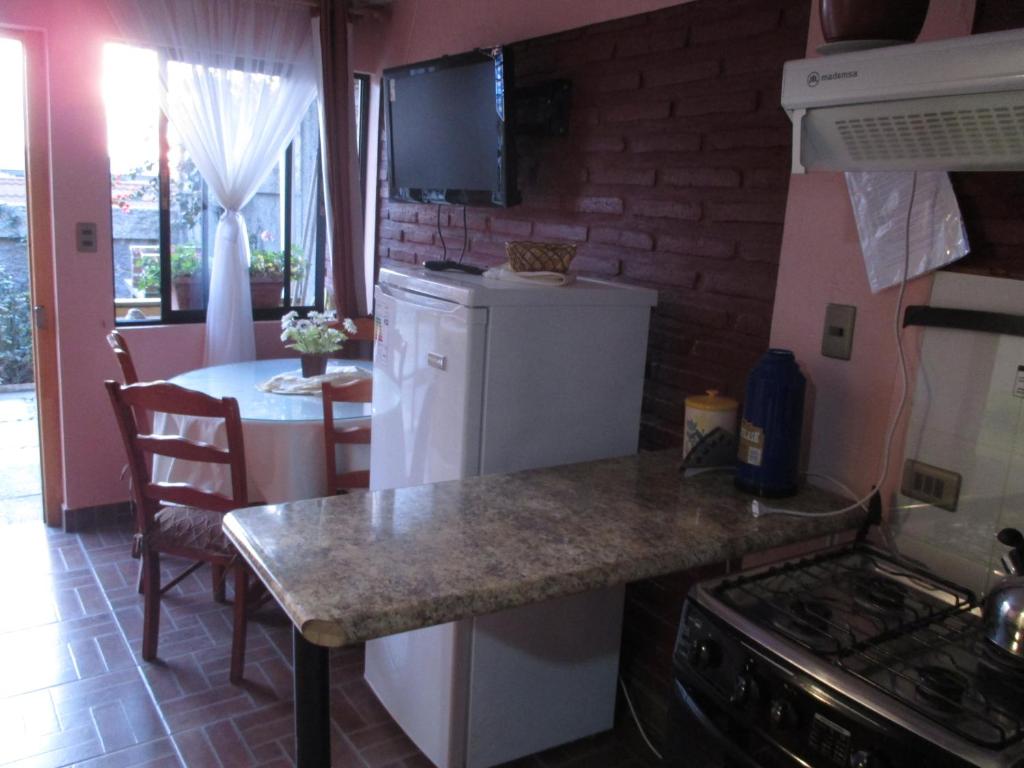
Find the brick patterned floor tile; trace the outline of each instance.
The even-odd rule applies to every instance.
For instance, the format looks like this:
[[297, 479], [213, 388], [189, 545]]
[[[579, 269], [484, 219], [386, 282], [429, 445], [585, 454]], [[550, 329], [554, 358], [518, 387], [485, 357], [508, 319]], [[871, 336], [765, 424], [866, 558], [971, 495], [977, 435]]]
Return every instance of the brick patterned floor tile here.
[[[130, 557], [131, 523], [127, 522], [78, 535], [43, 529], [15, 533], [16, 543], [0, 540], [0, 577], [5, 566], [4, 553], [11, 554], [20, 575], [39, 574], [29, 601], [0, 581], [0, 605], [16, 603], [27, 610], [6, 627], [0, 622], [0, 764], [12, 759], [18, 768], [38, 768], [71, 765], [81, 768], [232, 768], [294, 768], [290, 621], [275, 603], [266, 604], [249, 620], [245, 680], [238, 687], [228, 683], [232, 606], [214, 603], [208, 568], [193, 573], [162, 599], [159, 659], [151, 664], [140, 660], [143, 597], [136, 590], [138, 562]], [[330, 652], [333, 768], [429, 768], [430, 763], [395, 724], [363, 679], [364, 649], [358, 646]], [[631, 730], [625, 737], [620, 729], [508, 764], [522, 768], [645, 768], [656, 764], [638, 750]], [[30, 653], [40, 660], [29, 672], [5, 676], [4, 660], [24, 661]], [[163, 557], [160, 568], [168, 579], [187, 562]]]
[[399, 737], [404, 735], [400, 727], [393, 720], [360, 729], [346, 729], [347, 735], [355, 748], [362, 751], [367, 748]]
[[82, 762], [75, 763], [69, 768], [182, 768], [183, 764], [179, 759], [171, 738], [163, 738], [105, 754]]
[[186, 765], [190, 768], [222, 768], [212, 745], [209, 741], [205, 732], [201, 727], [173, 734], [172, 739]]
[[408, 757], [416, 755], [419, 751], [413, 742], [399, 729], [399, 734], [381, 742], [376, 743], [358, 751], [369, 768], [385, 768]]

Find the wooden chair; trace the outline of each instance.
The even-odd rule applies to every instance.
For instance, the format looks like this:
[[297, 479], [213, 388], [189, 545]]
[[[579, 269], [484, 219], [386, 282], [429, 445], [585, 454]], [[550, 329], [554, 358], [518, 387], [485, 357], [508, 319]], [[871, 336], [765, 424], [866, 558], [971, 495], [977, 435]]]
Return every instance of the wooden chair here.
[[[205, 562], [223, 574], [233, 567], [235, 576], [234, 625], [229, 680], [239, 682], [243, 675], [248, 603], [255, 595], [250, 595], [249, 568], [222, 531], [223, 513], [248, 505], [243, 437], [237, 401], [232, 398], [219, 399], [165, 382], [143, 383], [123, 386], [109, 380], [105, 383], [128, 455], [143, 564], [144, 601], [143, 660], [151, 661], [157, 657], [160, 601], [162, 595]], [[231, 493], [228, 497], [182, 483], [153, 482], [150, 469], [155, 454], [185, 461], [222, 464], [230, 469]], [[147, 434], [141, 431], [137, 413], [152, 415], [153, 411], [177, 415], [222, 419], [226, 428], [227, 450], [178, 436]], [[160, 553], [197, 561], [169, 582], [161, 586]], [[258, 580], [254, 580], [254, 592], [262, 586]]]
[[128, 385], [138, 383], [139, 379], [126, 341], [119, 331], [114, 330], [107, 334], [106, 339], [111, 348], [120, 367], [122, 374], [124, 384]]
[[348, 337], [356, 341], [374, 341], [374, 332], [375, 326], [373, 317], [363, 317], [359, 318], [354, 318], [353, 321], [356, 327], [356, 333]]
[[[372, 355], [372, 347], [375, 337], [374, 317], [361, 317], [352, 319], [357, 329], [355, 334], [347, 334], [348, 341], [340, 354], [349, 359], [370, 359]], [[330, 324], [334, 327], [341, 329], [341, 321]], [[352, 346], [351, 342], [358, 342]]]
[[[127, 342], [118, 330], [114, 330], [107, 334], [106, 339], [114, 354], [122, 373], [124, 385], [137, 384], [139, 379]], [[225, 602], [225, 573], [221, 567], [212, 564], [211, 568], [214, 599], [220, 602]], [[140, 433], [149, 431], [149, 415], [141, 411], [136, 413], [136, 418]], [[141, 558], [141, 551], [138, 545], [143, 531], [137, 528], [132, 551], [132, 556], [137, 559]], [[144, 592], [144, 572], [141, 562], [137, 582], [137, 589], [140, 594]], [[135, 514], [136, 521], [139, 516]]]
[[335, 424], [333, 413], [333, 406], [335, 402], [356, 403], [368, 403], [372, 401], [372, 378], [363, 378], [339, 385], [333, 385], [328, 382], [323, 383], [322, 388], [326, 476], [329, 494], [345, 493], [350, 489], [369, 488], [369, 470], [360, 470], [339, 472], [337, 468], [336, 449], [337, 445], [369, 444], [371, 439], [371, 427], [366, 424], [338, 428]]

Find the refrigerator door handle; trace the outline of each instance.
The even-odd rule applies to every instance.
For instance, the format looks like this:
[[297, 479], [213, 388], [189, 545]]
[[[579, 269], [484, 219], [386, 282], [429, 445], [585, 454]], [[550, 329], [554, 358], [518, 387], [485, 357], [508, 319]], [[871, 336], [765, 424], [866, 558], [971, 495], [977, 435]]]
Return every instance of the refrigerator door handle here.
[[378, 287], [381, 293], [398, 301], [428, 308], [435, 311], [450, 313], [455, 313], [462, 309], [462, 305], [453, 302], [441, 300], [385, 284], [379, 284]]

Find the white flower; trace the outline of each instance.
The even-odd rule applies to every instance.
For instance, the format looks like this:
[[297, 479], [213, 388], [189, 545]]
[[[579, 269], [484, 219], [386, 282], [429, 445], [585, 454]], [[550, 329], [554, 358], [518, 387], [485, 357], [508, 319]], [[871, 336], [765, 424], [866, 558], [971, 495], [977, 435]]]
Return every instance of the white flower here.
[[[341, 349], [348, 336], [336, 327], [331, 327], [336, 321], [336, 312], [332, 311], [321, 313], [311, 310], [305, 318], [299, 318], [297, 311], [290, 311], [282, 317], [281, 324], [282, 329], [281, 338], [282, 342], [291, 342], [286, 345], [306, 354], [332, 353]], [[356, 333], [356, 327], [352, 319], [346, 318], [341, 323], [342, 329], [350, 334]]]

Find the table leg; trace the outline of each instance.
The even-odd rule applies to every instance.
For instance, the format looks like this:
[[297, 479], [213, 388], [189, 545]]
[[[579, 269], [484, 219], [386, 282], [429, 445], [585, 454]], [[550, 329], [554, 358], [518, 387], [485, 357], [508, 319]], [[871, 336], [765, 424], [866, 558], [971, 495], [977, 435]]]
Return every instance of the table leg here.
[[330, 768], [330, 711], [329, 652], [327, 648], [313, 644], [304, 638], [298, 628], [293, 627], [294, 707], [297, 768]]

